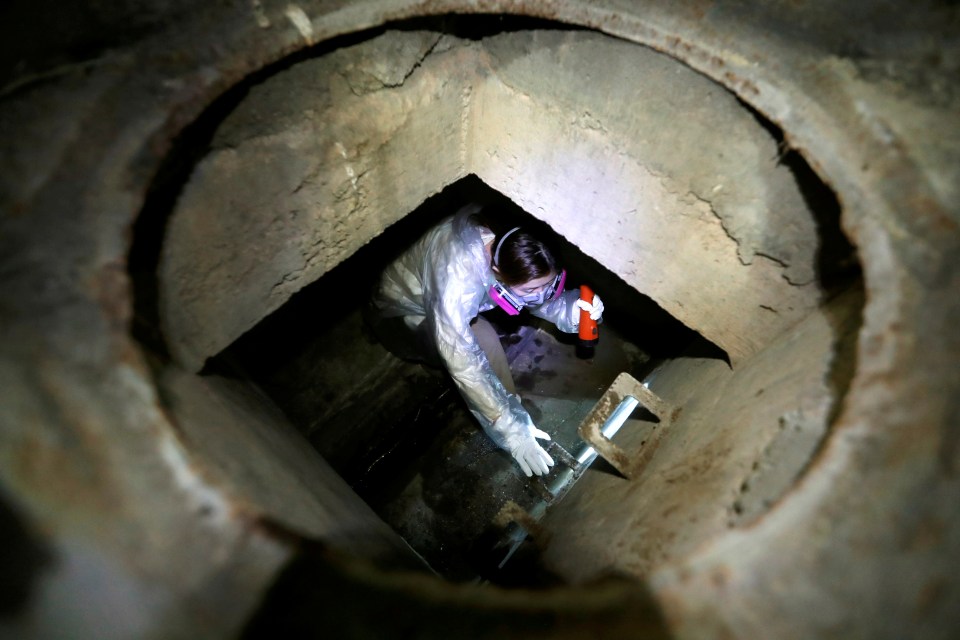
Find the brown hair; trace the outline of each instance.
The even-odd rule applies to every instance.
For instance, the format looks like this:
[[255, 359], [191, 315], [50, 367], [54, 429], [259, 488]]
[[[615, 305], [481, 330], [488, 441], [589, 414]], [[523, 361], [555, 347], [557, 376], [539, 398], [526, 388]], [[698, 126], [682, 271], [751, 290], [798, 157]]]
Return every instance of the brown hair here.
[[545, 244], [522, 229], [516, 228], [497, 235], [492, 246], [493, 266], [497, 267], [501, 279], [507, 286], [515, 286], [558, 272], [557, 262], [550, 250]]

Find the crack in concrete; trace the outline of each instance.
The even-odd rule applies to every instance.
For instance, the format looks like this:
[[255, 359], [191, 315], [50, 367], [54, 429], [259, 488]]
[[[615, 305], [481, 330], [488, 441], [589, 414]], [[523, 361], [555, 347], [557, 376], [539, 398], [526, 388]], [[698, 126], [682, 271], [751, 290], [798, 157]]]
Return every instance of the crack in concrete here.
[[[517, 96], [524, 98], [537, 105], [537, 112], [548, 112], [554, 114], [558, 121], [565, 120], [568, 124], [576, 127], [580, 130], [586, 132], [595, 132], [608, 135], [610, 132], [599, 118], [587, 109], [576, 109], [574, 105], [557, 100], [549, 102], [545, 102], [529, 92], [523, 90], [508, 82], [490, 66], [487, 67], [503, 88]], [[571, 113], [577, 114], [572, 118], [566, 119], [562, 116]]]
[[322, 163], [318, 163], [307, 172], [306, 172], [295, 187], [291, 190], [290, 194], [294, 195], [300, 192], [305, 187], [314, 183], [318, 177], [325, 171], [326, 167]]
[[728, 227], [724, 219], [715, 208], [710, 200], [707, 199], [692, 190], [688, 190], [684, 196], [692, 199], [706, 205], [711, 213], [715, 216], [726, 236], [734, 242], [737, 248], [737, 257], [740, 263], [744, 266], [750, 266], [753, 262], [752, 258], [756, 255], [761, 255], [755, 252], [749, 259], [744, 257], [743, 250], [742, 240], [735, 235]]
[[755, 251], [753, 255], [765, 258], [777, 264], [783, 268], [789, 268], [790, 265], [788, 263], [781, 259], [766, 253], [759, 251]]
[[[744, 244], [744, 240], [735, 235], [725, 219], [714, 206], [712, 201], [691, 190], [682, 193], [668, 187], [671, 177], [652, 170], [644, 164], [634, 161], [639, 165], [644, 167], [650, 175], [660, 180], [667, 192], [673, 194], [682, 200], [687, 199], [704, 204], [718, 221], [726, 236], [735, 243], [737, 259], [744, 266], [753, 266], [757, 257], [765, 258], [773, 262], [783, 270], [782, 277], [791, 286], [806, 286], [814, 281], [815, 277], [800, 279], [790, 275], [791, 265], [787, 260], [774, 256], [763, 250], [758, 250]], [[568, 122], [584, 131], [592, 131], [603, 135], [609, 132], [600, 120], [588, 111], [584, 111]], [[501, 75], [495, 73], [495, 77], [505, 89], [518, 96], [534, 102], [538, 102], [536, 97], [505, 81]], [[539, 109], [560, 114], [564, 113], [564, 105], [540, 104]], [[621, 155], [627, 155], [621, 151]]]
[[354, 95], [359, 97], [385, 89], [398, 88], [404, 85], [424, 63], [428, 57], [432, 55], [444, 36], [440, 33], [420, 56], [418, 56], [411, 66], [403, 75], [399, 80], [392, 82], [381, 77], [373, 73], [365, 72], [364, 73], [377, 81], [378, 86], [374, 87], [366, 87], [360, 85], [352, 79], [348, 73], [341, 69], [337, 73], [343, 78], [350, 90]]
[[775, 263], [784, 270], [782, 277], [787, 283], [793, 286], [805, 286], [811, 284], [815, 279], [815, 275], [807, 279], [799, 279], [790, 276], [789, 272], [791, 265], [784, 260], [761, 251], [757, 251], [753, 254], [757, 257], [763, 258]]
[[329, 233], [320, 234], [304, 248], [302, 266], [284, 274], [270, 288], [268, 296], [273, 296], [278, 289], [297, 281], [306, 273], [315, 267], [322, 257], [332, 260], [336, 256], [342, 253], [349, 234], [344, 229], [348, 220], [353, 219], [362, 212], [365, 207], [363, 187], [358, 182], [368, 173], [369, 169], [365, 169], [358, 174], [350, 175], [350, 186], [344, 185], [335, 195], [337, 202], [345, 202], [350, 201], [350, 208], [344, 213], [335, 217]]
[[466, 173], [468, 164], [468, 156], [472, 146], [470, 143], [470, 135], [473, 118], [472, 108], [473, 102], [473, 87], [467, 83], [462, 92], [461, 99], [461, 119], [460, 123], [459, 158], [460, 165], [459, 172], [462, 176]]
[[395, 88], [403, 85], [423, 64], [427, 57], [429, 57], [434, 51], [443, 38], [443, 34], [439, 34], [436, 38], [423, 54], [417, 59], [413, 65], [404, 75], [398, 83], [393, 84], [384, 82], [384, 87], [391, 88]]
[[737, 258], [743, 266], [749, 266], [753, 265], [757, 257], [765, 259], [774, 263], [784, 271], [781, 275], [786, 282], [792, 286], [805, 286], [811, 284], [816, 277], [805, 279], [797, 279], [789, 274], [792, 265], [782, 258], [777, 257], [762, 250], [751, 249], [752, 254], [748, 259], [744, 257], [742, 240], [735, 236], [727, 226], [723, 217], [719, 214], [710, 201], [691, 190], [685, 196], [693, 198], [706, 205], [717, 219], [725, 234], [737, 244]]

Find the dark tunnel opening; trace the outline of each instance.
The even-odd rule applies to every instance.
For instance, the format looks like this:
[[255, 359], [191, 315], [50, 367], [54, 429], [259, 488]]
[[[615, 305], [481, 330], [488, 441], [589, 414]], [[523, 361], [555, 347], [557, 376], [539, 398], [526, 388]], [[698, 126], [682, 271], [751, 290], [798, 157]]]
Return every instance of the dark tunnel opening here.
[[[357, 317], [374, 281], [388, 261], [434, 223], [469, 201], [487, 203], [520, 220], [533, 218], [472, 174], [443, 190], [305, 289], [218, 355], [209, 359], [202, 373], [223, 375], [249, 381], [260, 387], [344, 479], [418, 550], [441, 575], [454, 580], [490, 579], [515, 586], [553, 583], [556, 579], [538, 568], [521, 579], [496, 565], [502, 557], [503, 526], [491, 524], [496, 514], [490, 478], [531, 502], [543, 497], [528, 485], [507, 454], [497, 449], [481, 432], [446, 376], [388, 357], [379, 384], [353, 396], [343, 390], [364, 377], [363, 366], [351, 370], [354, 380], [345, 384], [331, 363], [364, 363], [348, 350], [330, 354], [324, 351], [351, 344], [385, 355], [369, 335], [342, 335], [360, 327]], [[482, 15], [450, 15], [408, 20], [326, 41], [265, 67], [219, 96], [177, 139], [155, 177], [134, 229], [128, 267], [133, 282], [134, 316], [131, 330], [157, 374], [171, 364], [158, 310], [158, 270], [167, 223], [195, 167], [209, 151], [217, 129], [257, 85], [296, 63], [376, 37], [388, 29], [411, 30], [426, 29], [475, 40], [499, 33], [537, 29], [581, 30], [574, 26], [522, 16]], [[665, 359], [693, 353], [726, 360], [725, 354], [563, 238], [555, 237], [555, 247], [573, 282], [589, 280], [607, 302], [599, 354], [617, 351], [622, 367], [606, 372], [590, 393], [574, 402], [580, 415], [586, 412], [621, 368], [641, 377]], [[434, 530], [423, 532], [396, 525], [416, 518], [401, 491], [419, 479], [421, 469], [452, 450], [460, 452], [460, 466], [474, 464], [463, 455], [474, 455], [500, 469], [478, 473], [469, 498], [479, 506], [467, 510], [452, 505], [471, 483], [459, 482], [460, 490], [442, 487], [431, 497], [445, 513]], [[517, 377], [530, 390], [538, 380], [536, 359], [545, 357], [545, 342], [571, 356], [576, 339], [525, 318], [519, 321], [496, 312], [490, 314], [511, 357], [537, 348]], [[526, 546], [511, 560], [511, 567], [537, 567], [536, 548]], [[390, 410], [370, 411], [371, 396], [385, 398]], [[600, 458], [593, 464], [598, 473], [618, 473]], [[568, 448], [577, 436], [568, 433]], [[543, 411], [531, 405], [535, 418]]]
[[[496, 520], [506, 501], [531, 509], [544, 497], [540, 480], [528, 481], [506, 453], [496, 448], [479, 428], [445, 371], [399, 360], [384, 349], [361, 321], [362, 308], [385, 265], [433, 225], [467, 203], [478, 203], [518, 225], [537, 223], [529, 214], [472, 175], [441, 191], [321, 278], [306, 287], [208, 363], [203, 373], [242, 377], [255, 383], [272, 399], [338, 473], [442, 575], [456, 581], [481, 579], [511, 584], [524, 557], [524, 584], [548, 584], [552, 579], [540, 570], [531, 578], [529, 566], [535, 563], [535, 548], [514, 556], [509, 566], [500, 567], [511, 527]], [[525, 313], [512, 319], [499, 308], [483, 314], [498, 330], [525, 405], [539, 425], [551, 432], [557, 446], [571, 452], [581, 443], [575, 427], [622, 370], [642, 379], [658, 362], [692, 352], [725, 359], [723, 352], [686, 327], [570, 243], [554, 235], [551, 243], [566, 268], [570, 285], [588, 282], [608, 300], [595, 357], [587, 361], [575, 357], [577, 338]], [[618, 473], [601, 459], [594, 462], [594, 472]]]

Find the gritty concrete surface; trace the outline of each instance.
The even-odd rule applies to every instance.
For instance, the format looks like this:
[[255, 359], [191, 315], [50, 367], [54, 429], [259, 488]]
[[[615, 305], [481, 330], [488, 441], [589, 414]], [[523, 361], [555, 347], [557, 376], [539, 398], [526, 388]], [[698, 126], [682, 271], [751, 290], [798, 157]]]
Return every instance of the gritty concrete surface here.
[[[829, 236], [817, 237], [816, 207], [805, 201], [797, 178], [781, 160], [777, 142], [758, 120], [725, 89], [664, 55], [594, 34], [545, 31], [526, 38], [495, 38], [486, 43], [495, 77], [478, 89], [473, 162], [479, 176], [528, 210], [537, 212], [589, 254], [604, 259], [605, 265], [678, 318], [724, 348], [736, 363], [758, 350], [776, 334], [806, 314], [818, 301], [816, 256]], [[603, 222], [598, 224], [597, 211], [604, 211]], [[671, 247], [669, 254], [656, 251], [663, 246]], [[766, 313], [743, 313], [749, 308]]]
[[369, 508], [308, 444], [283, 415], [260, 391], [246, 382], [215, 375], [200, 377], [172, 367], [163, 371], [159, 385], [186, 446], [195, 455], [210, 462], [210, 473], [217, 475], [217, 483], [227, 487], [246, 511], [258, 514], [264, 521], [326, 543], [333, 549], [372, 559], [379, 564], [411, 570], [428, 570], [421, 560]]
[[[698, 357], [681, 358], [664, 363], [646, 378], [649, 388], [673, 408], [676, 417], [661, 428], [658, 446], [637, 475], [628, 479], [588, 473], [542, 523], [551, 540], [544, 556], [549, 567], [574, 583], [612, 571], [645, 577], [731, 528], [745, 526], [771, 508], [808, 468], [825, 435], [830, 414], [844, 394], [851, 370], [834, 380], [835, 357], [854, 342], [862, 303], [861, 295], [855, 290], [837, 298], [822, 311], [812, 315], [744, 367], [733, 371], [721, 360]], [[650, 434], [626, 425], [613, 441], [629, 455], [639, 456]]]
[[161, 318], [171, 352], [189, 368], [196, 369], [304, 286], [338, 264], [441, 187], [465, 175], [459, 144], [453, 144], [461, 125], [460, 83], [447, 81], [464, 66], [464, 50], [431, 55], [432, 64], [423, 69], [423, 58], [442, 46], [440, 33], [415, 32], [394, 38], [379, 38], [300, 63], [251, 88], [248, 96], [229, 114], [211, 141], [211, 149], [191, 177], [171, 217], [161, 260], [160, 281]]
[[[18, 600], [21, 614], [0, 619], [0, 635], [7, 637], [62, 637], [65, 628], [77, 637], [118, 638], [149, 635], [162, 628], [171, 637], [236, 634], [260, 598], [248, 585], [270, 579], [292, 556], [290, 543], [265, 534], [256, 524], [256, 516], [225, 487], [211, 480], [206, 467], [167, 423], [168, 416], [151, 400], [153, 391], [131, 365], [108, 371], [88, 366], [81, 370], [32, 363], [29, 369], [15, 368], [7, 357], [3, 361], [3, 390], [11, 394], [0, 434], [7, 517], [3, 531], [4, 545], [14, 553], [25, 547], [33, 552], [4, 556], [3, 564], [12, 568], [4, 580], [20, 579], [3, 590], [25, 590]], [[40, 401], [27, 389], [38, 383], [60, 398], [57, 403]], [[60, 428], [49, 428], [51, 414], [60, 414], [64, 422]], [[184, 589], [192, 593], [188, 606], [182, 601]], [[130, 404], [139, 397], [144, 405], [139, 410]], [[127, 427], [112, 431], [118, 420]], [[171, 618], [171, 607], [182, 612]]]
[[[315, 280], [437, 189], [471, 172], [571, 238], [580, 238], [579, 247], [691, 327], [725, 349], [736, 363], [749, 356], [814, 308], [821, 294], [815, 278], [845, 256], [828, 253], [839, 230], [834, 221], [817, 219], [819, 202], [809, 202], [771, 133], [724, 88], [663, 55], [592, 33], [547, 31], [504, 35], [475, 42], [430, 33], [397, 31], [290, 66], [253, 87], [218, 128], [172, 213], [159, 271], [161, 316], [170, 351], [188, 368], [195, 369], [308, 283]], [[669, 255], [656, 251], [659, 246], [672, 246]]]
[[[259, 379], [264, 387], [272, 390], [279, 405], [293, 415], [309, 415], [310, 408], [329, 403], [337, 407], [362, 402], [366, 410], [365, 428], [357, 432], [350, 412], [336, 413], [317, 424], [305, 425], [316, 448], [332, 458], [360, 495], [444, 577], [456, 581], [490, 580], [498, 584], [515, 580], [512, 565], [504, 573], [498, 566], [510, 547], [510, 507], [530, 512], [543, 506], [546, 488], [564, 467], [559, 463], [545, 479], [527, 479], [507, 453], [496, 448], [470, 415], [451, 382], [440, 372], [394, 360], [379, 344], [365, 354], [363, 345], [352, 345], [353, 358], [379, 366], [386, 354], [392, 361], [380, 370], [387, 377], [413, 376], [434, 381], [398, 394], [391, 393], [388, 383], [370, 387], [368, 376], [342, 372], [332, 386], [317, 383], [326, 367], [336, 367], [337, 360], [320, 359], [320, 366], [303, 366], [315, 357], [290, 362], [284, 370]], [[503, 335], [519, 393], [538, 426], [570, 453], [584, 447], [577, 434], [579, 423], [619, 372], [638, 370], [646, 361], [646, 356], [620, 338], [614, 330], [605, 327], [603, 342], [592, 360], [577, 359], [573, 342], [538, 324], [517, 326]], [[278, 381], [277, 377], [299, 377], [313, 392], [297, 394]], [[320, 334], [303, 348], [311, 357], [323, 350], [330, 334]], [[349, 314], [343, 321], [355, 326], [363, 323], [357, 314]], [[536, 581], [556, 582], [539, 568]]]
[[[728, 88], [783, 130], [785, 145], [801, 154], [841, 201], [843, 226], [863, 267], [865, 300], [853, 376], [813, 464], [774, 507], [745, 527], [735, 527], [661, 566], [646, 579], [540, 592], [469, 588], [395, 574], [358, 562], [313, 555], [313, 592], [369, 596], [335, 600], [316, 620], [354, 630], [383, 630], [392, 606], [402, 608], [404, 630], [442, 636], [451, 621], [469, 621], [476, 633], [633, 636], [651, 628], [680, 637], [952, 637], [958, 625], [960, 590], [950, 568], [960, 553], [958, 411], [958, 225], [957, 6], [946, 2], [917, 3], [906, 13], [877, 0], [848, 5], [785, 1], [696, 3], [509, 0], [478, 3], [462, 0], [333, 2], [299, 6], [288, 2], [220, 3], [122, 2], [86, 15], [110, 17], [70, 22], [76, 3], [58, 4], [55, 20], [37, 4], [15, 0], [4, 7], [4, 73], [0, 103], [5, 165], [0, 175], [0, 380], [0, 483], [14, 546], [42, 551], [2, 560], [22, 597], [5, 602], [4, 634], [43, 638], [68, 625], [89, 636], [232, 636], [294, 552], [294, 541], [238, 511], [203, 460], [184, 451], [138, 345], [129, 334], [133, 305], [128, 261], [133, 227], [148, 200], [163, 194], [171, 146], [217, 97], [270, 66], [341, 36], [405, 18], [485, 11], [544, 17], [592, 29], [663, 52]], [[163, 226], [148, 232], [160, 244]]]

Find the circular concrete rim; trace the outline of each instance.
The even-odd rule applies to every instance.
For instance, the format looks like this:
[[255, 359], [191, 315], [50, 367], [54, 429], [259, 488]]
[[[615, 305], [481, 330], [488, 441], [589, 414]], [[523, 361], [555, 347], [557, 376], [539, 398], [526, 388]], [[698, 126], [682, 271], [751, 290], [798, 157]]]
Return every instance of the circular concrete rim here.
[[[869, 223], [866, 219], [854, 221], [850, 203], [875, 201], [854, 175], [845, 175], [847, 166], [830, 153], [835, 144], [824, 149], [821, 140], [836, 140], [842, 136], [843, 131], [833, 131], [823, 136], [825, 124], [830, 124], [830, 116], [787, 83], [776, 83], [774, 78], [764, 77], [761, 70], [752, 69], [753, 77], [731, 73], [724, 61], [738, 56], [728, 48], [713, 52], [710, 47], [690, 42], [682, 35], [666, 32], [638, 17], [631, 21], [606, 12], [595, 11], [585, 2], [557, 2], [547, 16], [541, 3], [532, 0], [528, 2], [492, 2], [483, 7], [482, 13], [499, 13], [552, 19], [572, 26], [592, 28], [600, 32], [660, 51], [706, 75], [731, 91], [782, 129], [791, 146], [803, 155], [823, 181], [834, 189], [843, 205], [842, 217], [845, 232], [857, 247]], [[302, 23], [290, 18], [297, 30], [279, 34], [270, 54], [258, 64], [249, 59], [220, 60], [219, 66], [230, 70], [200, 93], [193, 92], [187, 101], [171, 106], [173, 112], [178, 112], [177, 122], [184, 123], [183, 113], [188, 110], [197, 115], [225, 89], [243, 80], [247, 76], [294, 53], [337, 37], [380, 27], [394, 21], [453, 13], [478, 12], [474, 3], [450, 1], [431, 4], [428, 8], [411, 2], [389, 15], [377, 18], [384, 11], [371, 1], [334, 13], [342, 19], [326, 21], [328, 16], [321, 15], [312, 18], [309, 33]], [[868, 305], [888, 295], [886, 289], [873, 285], [890, 266], [877, 263], [890, 257], [861, 250], [860, 258], [865, 268], [865, 282], [868, 293]], [[786, 118], [781, 107], [788, 102], [794, 104], [804, 101], [806, 109], [791, 109]], [[170, 143], [182, 127], [166, 129], [162, 135]], [[855, 416], [847, 414], [837, 418], [841, 422], [853, 421]], [[883, 235], [883, 229], [873, 228], [870, 235]], [[860, 376], [856, 376], [849, 392], [854, 392]], [[903, 167], [915, 174], [914, 167]], [[861, 332], [869, 331], [865, 324]]]
[[[123, 186], [138, 197], [124, 194], [121, 226], [129, 225], [142, 207], [150, 177], [175, 136], [218, 95], [252, 73], [292, 53], [340, 35], [376, 27], [394, 20], [449, 13], [508, 13], [548, 18], [593, 29], [664, 52], [724, 85], [782, 129], [790, 143], [839, 196], [845, 233], [859, 249], [868, 299], [858, 345], [858, 365], [842, 411], [812, 472], [752, 529], [757, 529], [790, 502], [802, 499], [804, 513], [812, 512], [829, 489], [830, 479], [843, 474], [857, 444], [850, 439], [840, 442], [836, 435], [840, 429], [867, 435], [898, 423], [884, 414], [891, 402], [911, 398], [911, 389], [924, 386], [923, 375], [898, 369], [910, 361], [922, 362], [927, 357], [914, 342], [901, 335], [919, 319], [913, 269], [903, 263], [894, 234], [907, 232], [911, 240], [936, 248], [937, 242], [930, 218], [910, 219], [919, 199], [926, 198], [928, 217], [944, 216], [922, 173], [903, 153], [867, 173], [861, 169], [862, 161], [883, 145], [871, 132], [842, 121], [821, 104], [807, 97], [809, 79], [778, 76], [775, 70], [751, 63], [751, 53], [724, 39], [698, 33], [693, 23], [662, 27], [671, 22], [656, 14], [632, 17], [597, 8], [581, 0], [564, 0], [547, 5], [536, 0], [492, 1], [481, 4], [452, 0], [424, 4], [410, 1], [394, 2], [390, 11], [374, 0], [369, 0], [321, 15], [288, 21], [281, 11], [269, 17], [278, 27], [264, 33], [253, 21], [216, 54], [206, 51], [181, 60], [166, 83], [181, 82], [177, 90], [162, 92], [164, 99], [156, 100], [156, 79], [128, 82], [142, 101], [130, 100], [132, 105], [152, 104], [152, 112], [146, 115], [134, 106], [120, 117], [113, 136], [118, 153], [103, 161], [111, 175], [135, 175], [134, 185]], [[905, 193], [881, 186], [885, 175], [916, 185]], [[126, 316], [126, 309], [103, 308], [106, 317]], [[892, 399], [878, 402], [870, 392], [878, 387]], [[164, 47], [154, 42], [155, 52], [143, 51], [146, 63]], [[813, 486], [807, 481], [813, 475], [826, 476]], [[942, 420], [939, 413], [927, 413], [928, 421]], [[202, 56], [217, 56], [214, 62]]]

